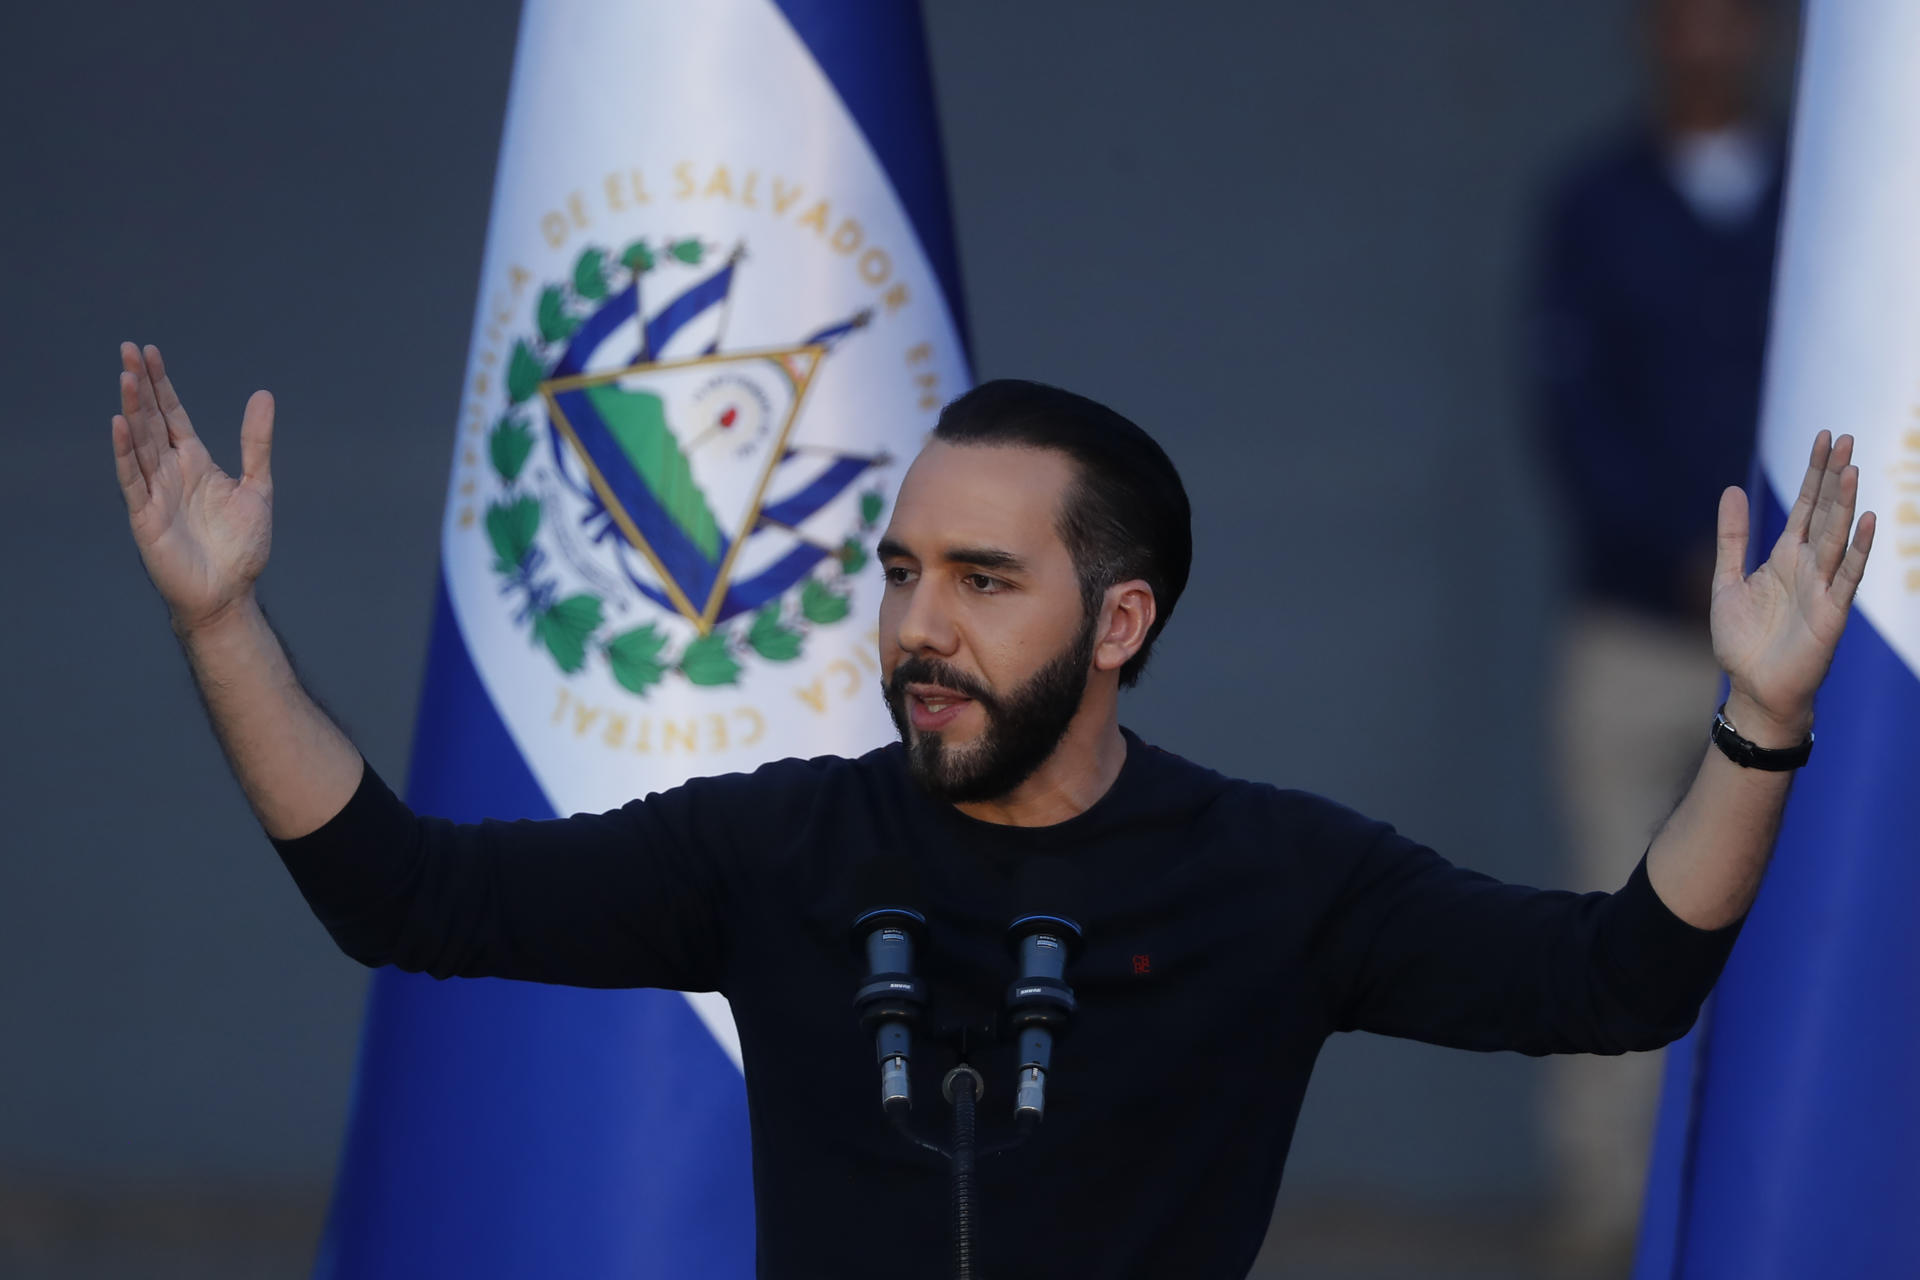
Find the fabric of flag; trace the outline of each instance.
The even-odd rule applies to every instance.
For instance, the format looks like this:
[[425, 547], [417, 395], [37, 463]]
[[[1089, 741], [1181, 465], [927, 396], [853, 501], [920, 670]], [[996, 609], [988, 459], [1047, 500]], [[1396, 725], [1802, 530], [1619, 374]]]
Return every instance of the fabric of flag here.
[[1855, 435], [1860, 509], [1878, 512], [1879, 538], [1817, 707], [1815, 751], [1795, 783], [1773, 862], [1722, 980], [1694, 1032], [1670, 1050], [1635, 1280], [1772, 1280], [1815, 1276], [1892, 1277], [1920, 1271], [1920, 932], [1913, 919], [1920, 896], [1920, 735], [1920, 340], [1920, 7], [1903, 0], [1813, 0], [1807, 11], [1761, 436], [1753, 483], [1760, 555], [1779, 534], [1818, 429]]
[[[600, 811], [697, 776], [743, 770], [786, 755], [859, 754], [892, 736], [878, 690], [873, 626], [881, 583], [871, 556], [901, 474], [946, 402], [968, 385], [955, 260], [919, 10], [912, 0], [850, 6], [819, 0], [528, 0], [521, 22], [443, 524], [442, 567], [408, 790], [415, 810], [465, 821]], [[748, 1128], [738, 1043], [725, 1000], [714, 993], [572, 989], [490, 980], [444, 982], [385, 969], [375, 974], [340, 1172], [315, 1274], [324, 1277], [751, 1276], [755, 1245]]]

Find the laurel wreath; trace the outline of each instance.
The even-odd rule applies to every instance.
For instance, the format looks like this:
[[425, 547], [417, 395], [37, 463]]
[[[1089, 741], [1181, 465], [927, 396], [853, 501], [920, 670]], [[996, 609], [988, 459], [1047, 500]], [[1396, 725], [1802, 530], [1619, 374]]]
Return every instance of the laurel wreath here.
[[504, 579], [502, 591], [522, 599], [516, 622], [530, 626], [532, 643], [544, 645], [564, 673], [574, 674], [597, 652], [604, 655], [614, 680], [640, 697], [676, 673], [695, 686], [737, 685], [748, 653], [777, 664], [800, 659], [810, 629], [843, 621], [852, 607], [846, 577], [864, 568], [871, 558], [870, 542], [886, 505], [880, 489], [860, 493], [858, 526], [825, 563], [825, 568], [749, 615], [686, 641], [675, 651], [673, 636], [652, 622], [603, 637], [605, 602], [601, 596], [585, 592], [560, 596], [558, 580], [542, 572], [547, 558], [536, 542], [543, 514], [541, 499], [518, 485], [537, 439], [524, 409], [595, 305], [666, 260], [698, 267], [711, 249], [696, 238], [679, 238], [656, 243], [634, 240], [614, 259], [597, 246], [580, 253], [567, 283], [546, 285], [534, 306], [535, 335], [516, 340], [505, 373], [509, 405], [488, 434], [489, 459], [504, 488], [501, 496], [488, 505], [484, 525], [495, 555], [493, 570]]

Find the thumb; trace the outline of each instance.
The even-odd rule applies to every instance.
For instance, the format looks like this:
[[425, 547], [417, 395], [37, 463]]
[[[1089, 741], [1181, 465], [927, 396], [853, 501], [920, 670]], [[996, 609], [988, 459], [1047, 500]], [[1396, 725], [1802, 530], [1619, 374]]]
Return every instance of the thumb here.
[[1730, 486], [1723, 491], [1719, 504], [1713, 589], [1715, 594], [1727, 587], [1738, 585], [1744, 578], [1744, 567], [1749, 538], [1749, 511], [1747, 497], [1739, 486]]
[[271, 488], [269, 464], [273, 430], [275, 403], [270, 392], [259, 390], [250, 397], [243, 418], [241, 430], [242, 464], [244, 480], [259, 487]]

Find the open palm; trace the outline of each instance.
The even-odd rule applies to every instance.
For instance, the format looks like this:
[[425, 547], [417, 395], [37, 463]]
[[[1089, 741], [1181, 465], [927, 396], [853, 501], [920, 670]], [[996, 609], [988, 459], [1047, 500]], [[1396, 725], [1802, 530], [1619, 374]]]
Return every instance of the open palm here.
[[1711, 624], [1714, 649], [1734, 688], [1784, 725], [1810, 716], [1812, 700], [1829, 667], [1867, 563], [1876, 521], [1872, 511], [1862, 514], [1854, 531], [1859, 469], [1850, 463], [1854, 439], [1844, 435], [1834, 442], [1824, 430], [1817, 436], [1799, 495], [1768, 558], [1750, 574], [1742, 573], [1748, 542], [1749, 511], [1745, 493], [1736, 487], [1724, 491], [1719, 508], [1716, 568], [1712, 592]]
[[126, 501], [134, 537], [147, 571], [172, 612], [176, 628], [185, 631], [209, 621], [249, 593], [266, 562], [270, 548], [272, 488], [269, 467], [274, 408], [271, 395], [261, 390], [250, 397], [241, 426], [242, 476], [237, 480], [217, 467], [197, 435], [169, 379], [159, 349], [122, 344], [121, 412], [112, 419], [112, 435], [117, 477]]

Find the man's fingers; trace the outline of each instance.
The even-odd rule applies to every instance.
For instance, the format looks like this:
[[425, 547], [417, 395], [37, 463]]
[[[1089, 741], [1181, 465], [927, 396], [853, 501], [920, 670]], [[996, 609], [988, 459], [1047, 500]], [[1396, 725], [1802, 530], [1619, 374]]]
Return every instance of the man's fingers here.
[[164, 431], [164, 420], [160, 414], [150, 372], [144, 358], [136, 352], [133, 370], [135, 376], [137, 396], [143, 414], [151, 425], [157, 425]]
[[137, 514], [146, 504], [150, 496], [148, 485], [136, 459], [130, 425], [124, 416], [116, 414], [112, 420], [111, 431], [117, 479], [123, 492], [130, 514]]
[[1806, 540], [1810, 522], [1831, 450], [1830, 432], [1823, 430], [1817, 433], [1801, 488], [1789, 513], [1780, 539], [1781, 543], [1797, 543]]
[[1843, 610], [1848, 609], [1862, 579], [1872, 545], [1876, 524], [1875, 512], [1867, 511], [1860, 516], [1851, 546], [1844, 557], [1834, 578], [1833, 596], [1837, 605]]
[[143, 362], [154, 391], [155, 401], [171, 438], [177, 444], [180, 440], [197, 438], [183, 406], [168, 377], [162, 356], [157, 346], [147, 345], [143, 351]]
[[145, 360], [139, 348], [131, 343], [123, 343], [121, 349], [123, 369], [122, 384], [122, 408], [132, 430], [137, 455], [150, 476], [152, 463], [170, 444], [164, 420], [159, 410]]
[[119, 380], [122, 415], [128, 424], [131, 443], [139, 469], [150, 482], [158, 466], [159, 452], [164, 443], [164, 431], [156, 429], [143, 410], [139, 392], [139, 374], [123, 370]]
[[1719, 504], [1713, 589], [1716, 594], [1724, 587], [1737, 585], [1744, 579], [1744, 567], [1749, 535], [1749, 505], [1744, 491], [1736, 485], [1723, 490]]
[[1853, 438], [1844, 434], [1835, 441], [1824, 470], [1808, 533], [1808, 540], [1815, 553], [1816, 563], [1823, 579], [1830, 583], [1852, 530], [1854, 503], [1857, 492], [1858, 470], [1850, 466]]
[[243, 417], [241, 436], [243, 477], [247, 483], [271, 489], [271, 482], [269, 465], [274, 419], [275, 404], [271, 393], [259, 389], [250, 398]]
[[1820, 511], [1816, 512], [1815, 535], [1812, 541], [1817, 569], [1823, 581], [1830, 585], [1847, 549], [1847, 540], [1853, 529], [1859, 474], [1858, 467], [1848, 466], [1834, 482], [1831, 495], [1823, 492], [1824, 520]]
[[1821, 536], [1833, 514], [1833, 505], [1838, 493], [1841, 476], [1850, 461], [1853, 441], [1851, 436], [1843, 435], [1835, 440], [1818, 475], [1818, 486], [1806, 537], [1810, 542]]

